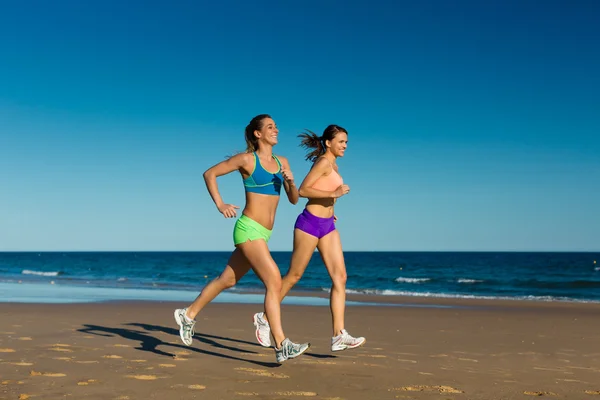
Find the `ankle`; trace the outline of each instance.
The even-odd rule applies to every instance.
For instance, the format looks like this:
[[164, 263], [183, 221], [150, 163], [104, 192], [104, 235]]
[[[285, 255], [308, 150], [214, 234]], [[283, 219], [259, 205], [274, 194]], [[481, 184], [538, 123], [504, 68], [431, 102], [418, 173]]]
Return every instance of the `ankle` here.
[[194, 317], [190, 317], [189, 312], [189, 310], [185, 310], [187, 311], [184, 313], [185, 318], [189, 321], [194, 321], [195, 315]]
[[285, 338], [280, 341], [276, 340], [275, 341], [275, 347], [278, 351], [279, 350], [282, 348], [283, 341], [285, 341]]

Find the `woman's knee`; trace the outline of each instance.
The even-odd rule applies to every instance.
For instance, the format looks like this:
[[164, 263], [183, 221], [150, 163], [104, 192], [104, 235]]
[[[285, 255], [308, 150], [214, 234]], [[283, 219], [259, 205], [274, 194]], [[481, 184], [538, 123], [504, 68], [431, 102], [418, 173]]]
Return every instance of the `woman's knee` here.
[[287, 282], [293, 285], [297, 284], [300, 280], [302, 277], [302, 273], [295, 272], [289, 271], [285, 278], [285, 279]]
[[336, 272], [332, 277], [332, 282], [334, 286], [341, 287], [345, 287], [347, 280], [347, 275], [345, 271], [339, 271], [341, 272]]
[[237, 282], [236, 278], [234, 274], [221, 274], [217, 279], [217, 280], [219, 284], [222, 288], [227, 289], [231, 288], [235, 286]]
[[281, 276], [272, 276], [264, 282], [267, 291], [273, 291], [280, 292], [282, 288], [282, 281]]

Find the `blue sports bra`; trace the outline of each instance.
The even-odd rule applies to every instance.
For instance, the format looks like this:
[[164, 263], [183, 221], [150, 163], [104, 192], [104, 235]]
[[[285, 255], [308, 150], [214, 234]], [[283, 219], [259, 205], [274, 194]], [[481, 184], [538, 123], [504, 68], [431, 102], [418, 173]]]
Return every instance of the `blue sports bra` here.
[[255, 163], [253, 171], [248, 178], [244, 179], [243, 182], [246, 192], [250, 192], [262, 194], [280, 196], [281, 187], [283, 182], [283, 177], [281, 173], [281, 162], [275, 155], [271, 156], [277, 161], [279, 168], [275, 173], [267, 171], [260, 162], [258, 155], [254, 151], [254, 159]]

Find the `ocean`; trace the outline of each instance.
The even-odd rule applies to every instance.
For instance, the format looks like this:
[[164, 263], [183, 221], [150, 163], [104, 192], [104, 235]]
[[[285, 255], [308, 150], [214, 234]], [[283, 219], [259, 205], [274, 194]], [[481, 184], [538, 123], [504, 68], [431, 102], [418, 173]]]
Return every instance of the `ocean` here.
[[[600, 302], [600, 253], [486, 252], [345, 252], [345, 258], [348, 276], [347, 293], [436, 297], [503, 299], [522, 299], [552, 301]], [[0, 257], [0, 281], [6, 289], [7, 284], [33, 285], [38, 288], [48, 284], [68, 286], [83, 294], [86, 288], [119, 288], [121, 293], [128, 289], [144, 289], [143, 293], [156, 293], [199, 292], [206, 283], [219, 275], [228, 260], [230, 252], [1, 252]], [[319, 255], [315, 253], [302, 279], [294, 289], [310, 292], [330, 291], [330, 279]], [[231, 292], [263, 292], [262, 284], [254, 273], [250, 271]], [[291, 252], [273, 252], [273, 256], [283, 274], [288, 270]]]

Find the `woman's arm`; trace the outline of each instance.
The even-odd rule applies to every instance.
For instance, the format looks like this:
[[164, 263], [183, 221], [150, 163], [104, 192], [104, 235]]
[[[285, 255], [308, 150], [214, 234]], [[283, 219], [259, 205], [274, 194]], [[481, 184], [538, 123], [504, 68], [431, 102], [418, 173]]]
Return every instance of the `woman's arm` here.
[[227, 218], [232, 218], [236, 216], [236, 211], [234, 211], [240, 207], [230, 204], [225, 204], [223, 201], [219, 192], [216, 178], [244, 168], [247, 164], [248, 160], [248, 153], [242, 153], [234, 156], [213, 166], [204, 172], [203, 176], [209, 193], [218, 210]]

